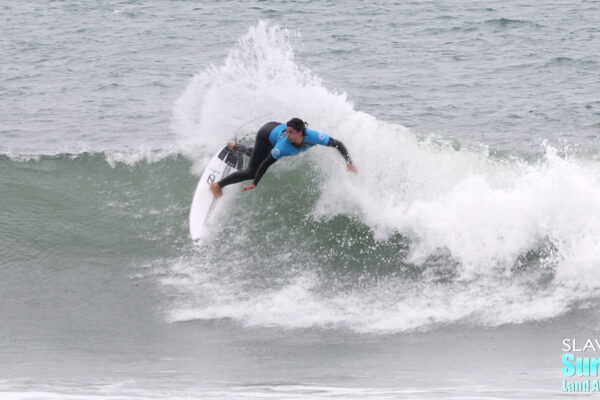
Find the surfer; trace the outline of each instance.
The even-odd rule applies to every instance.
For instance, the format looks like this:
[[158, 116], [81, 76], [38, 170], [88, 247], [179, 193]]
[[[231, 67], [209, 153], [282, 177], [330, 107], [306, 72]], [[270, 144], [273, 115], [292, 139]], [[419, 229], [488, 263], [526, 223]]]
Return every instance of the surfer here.
[[[346, 148], [343, 143], [323, 133], [307, 128], [307, 123], [299, 118], [293, 118], [285, 124], [277, 122], [268, 122], [258, 130], [254, 147], [251, 153], [249, 165], [245, 170], [232, 173], [219, 181], [211, 184], [210, 188], [215, 197], [222, 197], [222, 188], [228, 185], [251, 179], [254, 179], [252, 183], [243, 188], [242, 192], [255, 188], [268, 168], [279, 159], [286, 156], [292, 156], [304, 151], [317, 144], [336, 148], [345, 159], [348, 170], [356, 174], [357, 170], [353, 164]], [[228, 146], [249, 154], [248, 148], [228, 141]]]

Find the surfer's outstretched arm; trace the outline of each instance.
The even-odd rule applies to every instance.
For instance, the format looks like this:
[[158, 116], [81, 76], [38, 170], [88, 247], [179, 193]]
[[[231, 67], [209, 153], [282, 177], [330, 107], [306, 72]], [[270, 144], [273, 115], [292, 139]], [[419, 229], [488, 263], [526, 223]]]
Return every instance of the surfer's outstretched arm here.
[[330, 137], [329, 144], [328, 142], [327, 146], [336, 148], [344, 158], [347, 164], [347, 169], [354, 173], [357, 173], [357, 171], [353, 164], [348, 152], [346, 148], [342, 142]]
[[330, 138], [329, 142], [327, 146], [336, 148], [344, 158], [348, 164], [352, 163], [351, 159], [348, 152], [346, 148], [342, 142], [330, 137]]

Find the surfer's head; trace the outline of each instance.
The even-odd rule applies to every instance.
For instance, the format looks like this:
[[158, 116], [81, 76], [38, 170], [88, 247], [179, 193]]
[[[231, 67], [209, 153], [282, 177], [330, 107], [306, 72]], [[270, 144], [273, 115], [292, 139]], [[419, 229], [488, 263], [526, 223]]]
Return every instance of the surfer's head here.
[[307, 123], [299, 118], [293, 118], [287, 122], [286, 127], [287, 138], [289, 142], [297, 146], [301, 145], [306, 135], [306, 131]]

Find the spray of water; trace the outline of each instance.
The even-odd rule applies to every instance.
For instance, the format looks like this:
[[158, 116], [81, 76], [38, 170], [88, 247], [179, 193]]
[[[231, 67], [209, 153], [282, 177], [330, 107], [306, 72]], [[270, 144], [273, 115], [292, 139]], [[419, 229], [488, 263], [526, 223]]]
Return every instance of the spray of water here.
[[[352, 245], [315, 250], [314, 244], [303, 246], [304, 256], [291, 255], [280, 249], [275, 262], [257, 261], [251, 268], [262, 271], [261, 280], [272, 280], [272, 284], [258, 287], [245, 273], [248, 263], [224, 256], [218, 258], [186, 257], [169, 262], [179, 279], [166, 279], [162, 282], [182, 297], [169, 316], [173, 320], [232, 318], [248, 325], [270, 325], [287, 327], [342, 326], [360, 331], [389, 332], [426, 328], [436, 324], [464, 322], [491, 325], [546, 319], [595, 301], [600, 289], [600, 183], [597, 164], [558, 155], [550, 145], [538, 161], [528, 162], [514, 158], [495, 159], [480, 149], [463, 146], [458, 149], [443, 141], [419, 137], [403, 126], [387, 123], [355, 109], [344, 94], [330, 92], [318, 77], [296, 63], [289, 41], [290, 32], [261, 21], [242, 37], [222, 65], [211, 65], [195, 76], [174, 106], [173, 125], [178, 141], [199, 167], [236, 127], [260, 114], [273, 113], [269, 120], [284, 121], [295, 115], [307, 120], [310, 126], [345, 142], [360, 172], [357, 177], [347, 173], [338, 154], [326, 148], [313, 149], [295, 160], [283, 161], [268, 172], [282, 181], [300, 167], [316, 177], [308, 186], [297, 189], [302, 198], [318, 190], [307, 217], [314, 231], [342, 216], [344, 223], [369, 231], [369, 240], [347, 236]], [[325, 253], [342, 253], [351, 249], [360, 254], [351, 261], [369, 277], [367, 284], [337, 285], [339, 273], [333, 277], [323, 263]], [[385, 261], [411, 270], [418, 278], [408, 279], [405, 274], [387, 273], [373, 279], [373, 258], [360, 258], [374, 246], [370, 240], [389, 249], [405, 241], [407, 250], [397, 254], [397, 261]], [[253, 241], [241, 229], [220, 236], [221, 244], [210, 244], [212, 251], [235, 250]], [[245, 210], [258, 218], [277, 218], [277, 207], [287, 207], [283, 200], [263, 211]], [[295, 227], [283, 224], [279, 236], [288, 235]], [[284, 277], [271, 275], [276, 266], [287, 271]], [[250, 127], [253, 131], [266, 121], [258, 121]]]

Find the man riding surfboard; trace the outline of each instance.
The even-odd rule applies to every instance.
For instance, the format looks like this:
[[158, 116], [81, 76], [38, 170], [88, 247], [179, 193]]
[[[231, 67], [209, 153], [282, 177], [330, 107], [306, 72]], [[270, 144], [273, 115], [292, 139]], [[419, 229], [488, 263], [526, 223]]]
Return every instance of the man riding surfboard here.
[[[210, 189], [215, 197], [222, 197], [222, 188], [228, 185], [251, 179], [254, 179], [253, 183], [243, 187], [242, 192], [255, 188], [267, 169], [281, 157], [296, 155], [318, 144], [336, 148], [344, 158], [347, 164], [347, 169], [354, 173], [358, 172], [353, 164], [345, 146], [340, 142], [323, 133], [307, 128], [307, 123], [299, 118], [293, 118], [285, 124], [277, 122], [268, 122], [258, 130], [255, 143], [248, 167], [244, 170], [235, 172], [210, 185]], [[248, 150], [240, 145], [228, 142], [229, 147], [237, 146], [239, 150], [249, 154]]]

